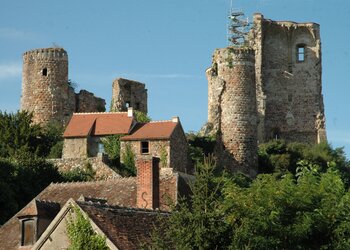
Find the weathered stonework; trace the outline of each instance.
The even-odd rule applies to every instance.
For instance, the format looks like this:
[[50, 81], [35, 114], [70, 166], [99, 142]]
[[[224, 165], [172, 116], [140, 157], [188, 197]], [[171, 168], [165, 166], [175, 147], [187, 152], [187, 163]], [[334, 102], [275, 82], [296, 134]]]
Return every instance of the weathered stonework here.
[[[186, 138], [180, 126], [177, 126], [174, 131], [170, 139], [154, 140], [139, 140], [125, 141], [121, 140], [121, 150], [120, 148], [121, 155], [126, 151], [126, 144], [130, 145], [136, 159], [135, 160], [142, 158], [146, 156], [151, 156], [155, 157], [160, 158], [160, 168], [170, 168], [180, 172], [187, 173], [192, 171], [189, 166], [188, 151], [188, 146]], [[142, 154], [141, 147], [141, 141], [149, 141], [149, 154]], [[123, 160], [121, 156], [121, 162], [123, 163]]]
[[113, 80], [112, 93], [112, 98], [111, 111], [117, 111], [121, 112], [123, 111], [127, 111], [128, 107], [132, 107], [136, 110], [140, 111], [147, 114], [148, 110], [147, 109], [147, 89], [145, 88], [145, 84], [135, 81], [120, 78]]
[[240, 171], [252, 176], [256, 175], [257, 171], [257, 132], [256, 128], [257, 120], [255, 89], [255, 75], [254, 52], [252, 49], [238, 48], [232, 48], [216, 49], [213, 58], [213, 66], [206, 71], [209, 84], [209, 108], [208, 113], [209, 119], [218, 133], [218, 141], [220, 145], [217, 146], [219, 164], [224, 167], [233, 171]]
[[105, 110], [105, 106], [106, 104], [104, 99], [100, 98], [94, 96], [94, 94], [88, 91], [84, 90], [80, 90], [80, 91], [76, 96], [76, 111], [74, 112], [104, 112]]
[[62, 48], [44, 48], [29, 51], [24, 53], [23, 58], [22, 90], [21, 103], [21, 110], [25, 110], [33, 113], [33, 122], [39, 124], [46, 124], [49, 122], [64, 124], [68, 122], [73, 112], [94, 112], [104, 110], [105, 102], [103, 99], [94, 97], [93, 94], [83, 90], [79, 94], [75, 94], [74, 90], [68, 82], [68, 56], [66, 51]]
[[82, 158], [75, 158], [50, 159], [49, 161], [53, 163], [58, 169], [61, 172], [66, 172], [71, 171], [75, 169], [81, 169], [81, 170], [85, 169], [86, 165], [90, 164], [92, 168], [95, 173], [94, 179], [97, 180], [104, 180], [114, 178], [120, 178], [120, 175], [118, 174], [108, 166], [108, 159], [102, 155], [98, 157]]
[[241, 166], [233, 168], [253, 176], [256, 171], [256, 145], [274, 139], [283, 139], [289, 142], [319, 143], [326, 140], [325, 120], [322, 90], [321, 46], [319, 25], [314, 23], [298, 23], [282, 21], [274, 21], [266, 19], [260, 14], [255, 14], [252, 28], [249, 34], [248, 47], [219, 49], [214, 52], [212, 67], [206, 71], [208, 82], [208, 124], [202, 129], [203, 133], [218, 134], [218, 145], [217, 150], [218, 158], [224, 166]]
[[[326, 140], [325, 121], [321, 79], [322, 75], [320, 29], [318, 24], [314, 23], [300, 23], [281, 21], [273, 21], [265, 18], [260, 14], [254, 14], [254, 25], [250, 34], [250, 44], [255, 49], [256, 72], [257, 109], [259, 116], [258, 136], [259, 142], [265, 142], [271, 139], [279, 138], [288, 141], [296, 141], [310, 143], [318, 143]], [[303, 53], [299, 59], [298, 48], [302, 48]]]
[[63, 159], [76, 158], [84, 158], [88, 157], [88, 153], [87, 142], [88, 138], [66, 138], [65, 137], [63, 146], [62, 157]]

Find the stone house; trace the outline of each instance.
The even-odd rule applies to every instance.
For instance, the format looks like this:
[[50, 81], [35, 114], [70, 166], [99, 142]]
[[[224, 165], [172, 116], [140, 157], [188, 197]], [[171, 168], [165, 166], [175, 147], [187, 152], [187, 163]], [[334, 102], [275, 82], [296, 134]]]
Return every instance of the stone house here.
[[[136, 159], [138, 159], [148, 155], [154, 156], [160, 158], [160, 164], [162, 168], [171, 168], [177, 171], [184, 172], [190, 172], [188, 156], [188, 143], [180, 121], [178, 117], [173, 117], [172, 120], [164, 121], [152, 121], [148, 123], [139, 123], [135, 125], [130, 134], [122, 137], [121, 140], [121, 156], [125, 153], [128, 147], [131, 149], [134, 154]], [[121, 161], [123, 162], [123, 157], [121, 157]]]
[[93, 113], [74, 113], [66, 128], [66, 129], [63, 135], [64, 141], [63, 153], [62, 158], [80, 158], [95, 157], [103, 151], [101, 140], [104, 136], [119, 134], [119, 135], [128, 134], [136, 123], [134, 119], [132, 109], [129, 109], [128, 112]]
[[[180, 196], [188, 196], [190, 192], [189, 183], [193, 181], [193, 176], [178, 172], [173, 172], [171, 168], [159, 168], [159, 158], [147, 157], [137, 160], [137, 177], [117, 178], [101, 181], [69, 183], [52, 183], [0, 228], [0, 249], [8, 250], [17, 249], [68, 249], [69, 241], [66, 231], [66, 220], [67, 216], [73, 205], [82, 211], [83, 215], [87, 217], [96, 233], [106, 236], [106, 242], [110, 249], [139, 249], [139, 245], [150, 241], [150, 233], [160, 215], [166, 217], [170, 209], [170, 203], [177, 203]], [[158, 213], [155, 209], [162, 211]]]
[[[125, 153], [129, 144], [135, 157], [135, 161], [149, 155], [157, 157], [161, 159], [160, 164], [162, 168], [171, 168], [177, 171], [185, 172], [189, 172], [188, 147], [187, 140], [180, 121], [178, 117], [173, 117], [173, 120], [163, 121], [154, 121], [146, 123], [137, 123], [133, 116], [133, 109], [129, 108], [127, 112], [95, 113], [75, 113], [70, 120], [64, 133], [63, 159], [71, 163], [73, 159], [89, 159], [97, 156], [104, 152], [101, 139], [110, 135], [124, 135], [121, 139], [121, 156]], [[60, 167], [62, 164], [56, 163]], [[121, 157], [122, 162], [124, 157]]]

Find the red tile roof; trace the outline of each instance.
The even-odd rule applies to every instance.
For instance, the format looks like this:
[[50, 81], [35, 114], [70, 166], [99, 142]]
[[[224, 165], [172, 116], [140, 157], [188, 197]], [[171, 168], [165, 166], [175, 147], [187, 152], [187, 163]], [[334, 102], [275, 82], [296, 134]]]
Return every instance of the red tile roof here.
[[150, 210], [142, 209], [134, 209], [122, 207], [101, 205], [94, 203], [77, 201], [77, 203], [82, 210], [87, 213], [89, 217], [106, 235], [114, 244], [119, 249], [126, 249], [135, 250], [141, 248], [141, 244], [145, 246], [151, 242], [151, 235], [155, 227], [159, 226], [160, 222], [168, 217], [169, 213]]
[[123, 137], [122, 136], [121, 140], [132, 140], [153, 139], [170, 139], [171, 136], [175, 128], [178, 124], [177, 122], [167, 121], [159, 121], [161, 122], [157, 122], [141, 123], [136, 125], [131, 132], [131, 134]]
[[112, 113], [74, 113], [71, 119], [68, 124], [66, 129], [63, 135], [65, 137], [85, 137], [89, 135], [96, 136], [106, 135], [121, 134], [128, 134], [133, 124], [133, 117], [128, 117], [127, 112], [114, 112]]

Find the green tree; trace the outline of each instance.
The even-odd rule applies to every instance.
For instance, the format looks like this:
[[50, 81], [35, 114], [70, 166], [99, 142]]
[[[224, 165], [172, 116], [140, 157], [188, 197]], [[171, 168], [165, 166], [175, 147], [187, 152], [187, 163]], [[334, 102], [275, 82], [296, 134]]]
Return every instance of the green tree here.
[[134, 110], [134, 115], [137, 122], [142, 123], [146, 123], [151, 121], [151, 118], [146, 114], [140, 111], [136, 110]]
[[96, 233], [93, 229], [88, 218], [85, 218], [79, 208], [73, 206], [72, 208], [74, 213], [74, 219], [72, 213], [70, 213], [67, 222], [67, 232], [70, 242], [69, 250], [73, 250], [89, 249], [98, 250], [105, 250], [109, 249], [106, 243], [106, 238]]
[[124, 152], [122, 152], [121, 158], [123, 163], [121, 164], [119, 172], [123, 175], [126, 176], [136, 176], [136, 170], [135, 159], [135, 155], [133, 151], [130, 143], [126, 143]]
[[196, 179], [192, 187], [193, 194], [190, 203], [187, 199], [182, 199], [177, 206], [174, 212], [165, 220], [163, 225], [153, 236], [153, 247], [160, 249], [225, 249], [229, 243], [229, 226], [224, 219], [225, 215], [221, 207], [223, 200], [220, 192], [223, 184], [220, 178], [216, 178], [214, 174], [215, 166], [211, 159], [206, 159], [203, 164], [197, 166], [196, 173]]

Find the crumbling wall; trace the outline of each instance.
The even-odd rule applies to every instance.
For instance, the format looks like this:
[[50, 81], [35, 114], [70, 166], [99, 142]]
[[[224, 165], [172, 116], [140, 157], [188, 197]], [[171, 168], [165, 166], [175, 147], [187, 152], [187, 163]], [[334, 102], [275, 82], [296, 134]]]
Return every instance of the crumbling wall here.
[[65, 173], [73, 170], [76, 169], [86, 170], [87, 163], [88, 164], [90, 164], [92, 169], [95, 173], [94, 178], [96, 180], [104, 180], [114, 178], [118, 178], [121, 176], [120, 175], [116, 173], [113, 169], [109, 167], [108, 163], [108, 158], [103, 155], [101, 155], [97, 157], [83, 158], [79, 158], [53, 159], [48, 160], [53, 163], [58, 169], [58, 171]]
[[140, 111], [147, 114], [148, 110], [147, 109], [147, 89], [145, 88], [145, 84], [135, 81], [120, 78], [113, 80], [112, 93], [112, 97], [111, 110], [120, 112], [127, 111], [127, 107], [132, 107], [136, 110]]
[[[258, 134], [259, 142], [265, 142], [271, 139], [279, 138], [289, 141], [296, 141], [310, 143], [318, 143], [326, 139], [321, 77], [322, 73], [321, 62], [321, 46], [319, 25], [315, 23], [298, 23], [282, 21], [274, 21], [266, 19], [260, 14], [254, 14], [254, 25], [250, 35], [250, 42], [256, 52], [256, 67], [255, 65], [256, 77], [257, 103], [259, 118]], [[303, 51], [302, 55], [298, 55], [299, 51]]]
[[105, 110], [105, 106], [106, 104], [104, 99], [97, 97], [92, 93], [88, 91], [84, 90], [80, 90], [80, 91], [76, 96], [76, 112], [104, 112]]
[[233, 171], [239, 171], [254, 177], [257, 173], [257, 125], [256, 98], [255, 75], [255, 63], [254, 50], [247, 48], [230, 48], [217, 49], [214, 53], [212, 67], [206, 71], [209, 85], [209, 123], [213, 123], [214, 133], [218, 134], [218, 142], [217, 151], [219, 164], [224, 167]]

